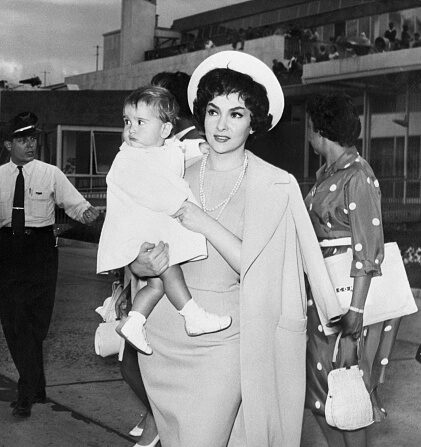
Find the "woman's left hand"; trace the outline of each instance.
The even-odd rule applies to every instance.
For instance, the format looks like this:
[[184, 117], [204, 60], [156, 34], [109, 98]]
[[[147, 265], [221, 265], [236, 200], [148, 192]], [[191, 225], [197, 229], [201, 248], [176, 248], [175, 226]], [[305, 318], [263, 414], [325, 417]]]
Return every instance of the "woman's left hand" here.
[[199, 207], [195, 204], [189, 201], [185, 201], [180, 208], [172, 217], [177, 218], [182, 225], [188, 229], [192, 231], [200, 233], [204, 233], [206, 227], [209, 222], [210, 217]]

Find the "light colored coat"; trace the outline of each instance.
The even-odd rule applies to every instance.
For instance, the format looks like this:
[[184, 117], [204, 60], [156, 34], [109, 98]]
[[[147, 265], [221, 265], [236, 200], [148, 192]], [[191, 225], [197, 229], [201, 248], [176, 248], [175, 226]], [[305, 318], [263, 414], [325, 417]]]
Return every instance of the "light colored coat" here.
[[305, 391], [306, 311], [307, 303], [303, 271], [306, 271], [318, 309], [329, 319], [339, 315], [342, 311], [330, 282], [316, 237], [295, 178], [286, 172], [271, 165], [249, 152], [245, 212], [245, 223], [241, 259], [240, 341], [242, 407], [247, 447], [299, 447], [300, 443]]

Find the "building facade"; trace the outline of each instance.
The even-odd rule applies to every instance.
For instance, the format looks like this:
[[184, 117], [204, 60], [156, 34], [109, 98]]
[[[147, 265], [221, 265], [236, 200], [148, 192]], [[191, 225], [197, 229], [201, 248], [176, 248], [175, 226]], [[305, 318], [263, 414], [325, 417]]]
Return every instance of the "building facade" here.
[[[341, 90], [351, 95], [359, 109], [363, 127], [359, 143], [359, 151], [370, 162], [381, 181], [386, 221], [421, 219], [421, 47], [416, 44], [421, 28], [421, 0], [254, 0], [175, 20], [170, 30], [156, 27], [156, 2], [145, 0], [122, 0], [122, 29], [104, 34], [104, 70], [65, 78], [68, 84], [78, 84], [82, 94], [108, 95], [115, 91], [127, 91], [148, 83], [156, 73], [164, 71], [183, 71], [191, 74], [196, 66], [211, 53], [235, 47], [252, 54], [272, 66], [275, 58], [287, 68], [278, 75], [286, 97], [286, 108], [281, 122], [268, 134], [257, 141], [250, 142], [249, 147], [264, 159], [293, 173], [299, 181], [304, 193], [314, 181], [314, 175], [321, 162], [306, 140], [306, 103], [311, 94]], [[71, 132], [84, 132], [79, 123], [68, 129], [63, 123], [57, 123], [57, 164], [63, 169], [74, 169], [73, 178], [85, 176], [89, 164], [89, 175], [103, 177], [105, 170], [98, 163], [102, 146], [107, 154], [106, 137], [101, 140], [96, 126], [114, 130], [119, 124], [101, 119], [91, 124], [90, 136], [71, 137]], [[396, 40], [385, 38], [391, 23], [395, 32]], [[104, 183], [98, 180], [90, 182], [87, 187], [102, 188]], [[211, 39], [217, 47], [204, 49], [204, 41]], [[323, 47], [331, 52], [333, 57], [323, 60]], [[121, 112], [121, 100], [113, 104], [117, 114]], [[65, 165], [71, 159], [76, 159], [73, 167]], [[5, 117], [2, 99], [1, 119]], [[338, 55], [333, 54], [333, 45]]]

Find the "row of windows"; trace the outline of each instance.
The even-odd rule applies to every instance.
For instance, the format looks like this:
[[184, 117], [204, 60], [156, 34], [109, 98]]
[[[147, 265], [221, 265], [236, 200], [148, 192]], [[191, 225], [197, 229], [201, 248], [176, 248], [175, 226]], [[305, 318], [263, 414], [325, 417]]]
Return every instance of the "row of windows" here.
[[[232, 30], [236, 30], [272, 26], [274, 31], [279, 23], [291, 22], [305, 15], [315, 15], [317, 11], [324, 12], [329, 9], [338, 9], [333, 4], [337, 4], [341, 0], [334, 0], [325, 2], [312, 2], [281, 9], [212, 25], [208, 25], [195, 30], [191, 30], [186, 34], [203, 39], [212, 38], [217, 40], [216, 36], [228, 35]], [[347, 36], [356, 36], [363, 32], [373, 41], [377, 37], [383, 34], [387, 28], [389, 21], [394, 22], [399, 36], [403, 25], [407, 25], [409, 33], [412, 35], [416, 32], [421, 32], [421, 7], [377, 15], [358, 18], [339, 23], [332, 23], [321, 26], [317, 28], [318, 33], [321, 41], [328, 41], [332, 37], [337, 37], [343, 30]], [[360, 0], [349, 0], [349, 7], [363, 2]], [[283, 25], [279, 25], [279, 32], [285, 32]], [[307, 8], [304, 14], [299, 8]], [[309, 13], [313, 8], [316, 12]], [[324, 11], [319, 11], [321, 7]]]
[[[369, 3], [375, 0], [318, 0], [316, 1], [309, 1], [300, 3], [300, 4], [287, 7], [283, 7], [251, 16], [240, 18], [222, 23], [225, 28], [237, 29], [251, 27], [257, 27], [275, 24], [281, 22], [293, 21], [303, 17], [310, 16], [336, 10], [359, 5], [363, 3]], [[208, 25], [205, 27], [209, 37], [220, 32], [216, 23], [215, 25]]]
[[[121, 131], [117, 129], [109, 130], [76, 129], [68, 130], [62, 130], [61, 167], [78, 189], [85, 190], [105, 189], [105, 176], [108, 172], [121, 143]], [[395, 179], [404, 176], [405, 150], [405, 137], [372, 138], [370, 144], [370, 153], [368, 157], [376, 176], [382, 179], [382, 192], [384, 197], [391, 198], [417, 198], [421, 198], [421, 136], [409, 136], [408, 142], [407, 161], [407, 167], [406, 171], [408, 182]], [[312, 178], [320, 165], [320, 159], [313, 154], [310, 147], [310, 153], [307, 170]], [[288, 167], [298, 178], [304, 167], [296, 164], [304, 164], [304, 157], [298, 155], [301, 151], [295, 151], [295, 167]], [[361, 152], [361, 139], [358, 143], [358, 148]], [[301, 144], [298, 140], [294, 144]]]

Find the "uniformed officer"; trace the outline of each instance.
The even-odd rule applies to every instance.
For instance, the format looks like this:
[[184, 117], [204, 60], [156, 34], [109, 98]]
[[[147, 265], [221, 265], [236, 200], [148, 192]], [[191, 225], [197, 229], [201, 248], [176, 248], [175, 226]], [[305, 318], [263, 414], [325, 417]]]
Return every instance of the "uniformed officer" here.
[[83, 223], [93, 222], [99, 215], [98, 210], [90, 205], [58, 168], [35, 159], [37, 148], [37, 116], [30, 112], [23, 112], [7, 123], [5, 147], [10, 153], [10, 162], [0, 167], [0, 270], [1, 274], [0, 287], [0, 319], [8, 346], [19, 375], [17, 400], [11, 403], [15, 417], [29, 417], [33, 403], [46, 401], [45, 381], [43, 361], [43, 343], [48, 331], [54, 303], [58, 262], [58, 256], [53, 229], [55, 218], [55, 204], [63, 208], [70, 217]]

